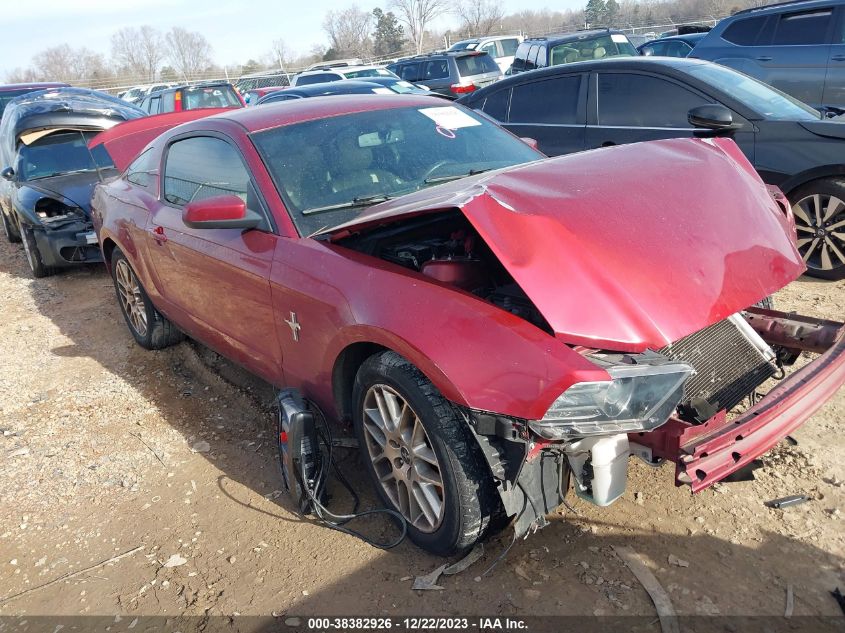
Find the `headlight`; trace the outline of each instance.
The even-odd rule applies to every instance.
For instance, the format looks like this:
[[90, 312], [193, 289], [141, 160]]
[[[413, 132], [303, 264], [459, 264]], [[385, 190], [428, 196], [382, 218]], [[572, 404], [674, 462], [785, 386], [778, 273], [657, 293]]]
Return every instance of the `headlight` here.
[[540, 421], [529, 421], [529, 427], [539, 435], [548, 439], [565, 439], [578, 437], [646, 431], [651, 430], [666, 422], [682, 398], [684, 381], [694, 372], [689, 364], [664, 362], [660, 364], [612, 365], [607, 370], [612, 379], [608, 381], [576, 383], [557, 398]]

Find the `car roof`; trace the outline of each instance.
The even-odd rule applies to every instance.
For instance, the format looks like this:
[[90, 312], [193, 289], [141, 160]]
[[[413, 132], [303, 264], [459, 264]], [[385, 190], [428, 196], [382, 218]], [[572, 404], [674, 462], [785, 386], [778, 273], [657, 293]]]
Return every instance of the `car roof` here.
[[821, 8], [825, 7], [836, 6], [842, 4], [842, 0], [789, 0], [791, 1], [781, 2], [760, 7], [753, 7], [736, 12], [729, 19], [735, 16], [754, 14], [758, 14], [767, 15], [773, 13], [777, 13], [784, 10]]
[[319, 68], [307, 71], [303, 71], [300, 75], [314, 75], [327, 72], [338, 74], [342, 74], [348, 72], [354, 72], [362, 70], [379, 69], [387, 67], [380, 65], [357, 65], [353, 66], [342, 66]]
[[526, 38], [522, 43], [531, 42], [540, 42], [555, 43], [580, 40], [607, 34], [620, 34], [623, 32], [616, 29], [603, 28], [601, 29], [593, 29], [576, 31], [568, 33], [562, 33], [539, 37]]
[[36, 82], [32, 83], [22, 83], [6, 84], [0, 85], [0, 92], [14, 91], [24, 89], [36, 90], [63, 87], [69, 87], [70, 84], [58, 82]]
[[406, 95], [354, 94], [346, 96], [329, 96], [289, 100], [260, 107], [234, 109], [230, 111], [200, 120], [199, 123], [226, 120], [238, 123], [249, 133], [300, 122], [367, 111], [395, 109], [405, 107], [429, 108], [439, 104], [434, 102], [430, 96], [418, 95]]
[[412, 57], [402, 59], [389, 66], [393, 66], [406, 63], [417, 62], [440, 57], [458, 57], [484, 55], [490, 55], [485, 51], [480, 51], [472, 49], [463, 49], [459, 50], [440, 51], [431, 53], [417, 55]]

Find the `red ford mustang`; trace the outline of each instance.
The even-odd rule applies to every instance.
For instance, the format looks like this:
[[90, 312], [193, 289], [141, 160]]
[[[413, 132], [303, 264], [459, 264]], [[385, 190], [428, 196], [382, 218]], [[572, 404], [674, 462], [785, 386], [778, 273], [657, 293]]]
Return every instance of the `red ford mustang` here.
[[[215, 115], [168, 129], [137, 154], [144, 124], [161, 133], [155, 122], [131, 122], [124, 138], [118, 126], [103, 139], [118, 165], [137, 155], [118, 178], [97, 188], [92, 205], [95, 224], [127, 324], [137, 342], [150, 350], [175, 343], [185, 332], [277, 386], [295, 388], [335, 422], [354, 424], [366, 466], [383, 501], [406, 517], [412, 540], [430, 551], [445, 555], [467, 548], [484, 535], [495, 516], [513, 516], [517, 534], [541, 525], [569, 488], [598, 505], [610, 504], [624, 492], [629, 456], [676, 463], [677, 482], [698, 491], [747, 465], [802, 423], [845, 382], [845, 325], [752, 306], [802, 274], [790, 209], [780, 194], [765, 186], [731, 140], [692, 139], [651, 142], [548, 159], [498, 126], [459, 106], [435, 104], [428, 98], [393, 96], [312, 99]], [[803, 350], [820, 356], [798, 371], [790, 367]]]

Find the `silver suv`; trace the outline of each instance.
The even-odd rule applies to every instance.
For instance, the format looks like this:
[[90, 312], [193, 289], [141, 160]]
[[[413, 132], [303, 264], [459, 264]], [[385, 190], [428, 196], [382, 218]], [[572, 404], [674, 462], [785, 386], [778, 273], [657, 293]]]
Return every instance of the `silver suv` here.
[[716, 62], [733, 68], [767, 83], [810, 105], [845, 108], [845, 0], [799, 0], [739, 12], [723, 20], [698, 43], [690, 56]]

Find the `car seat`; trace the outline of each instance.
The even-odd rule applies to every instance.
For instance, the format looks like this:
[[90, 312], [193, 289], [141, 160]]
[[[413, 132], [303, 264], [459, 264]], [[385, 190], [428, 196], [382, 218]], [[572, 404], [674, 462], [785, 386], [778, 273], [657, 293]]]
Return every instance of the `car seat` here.
[[593, 58], [596, 59], [600, 59], [606, 56], [606, 49], [603, 47], [596, 47], [593, 52]]
[[331, 185], [336, 193], [355, 192], [362, 195], [366, 195], [375, 192], [388, 192], [394, 190], [397, 185], [401, 184], [401, 180], [396, 175], [373, 166], [373, 154], [370, 148], [359, 146], [357, 134], [347, 134], [340, 137], [336, 143], [336, 150], [331, 171]]

